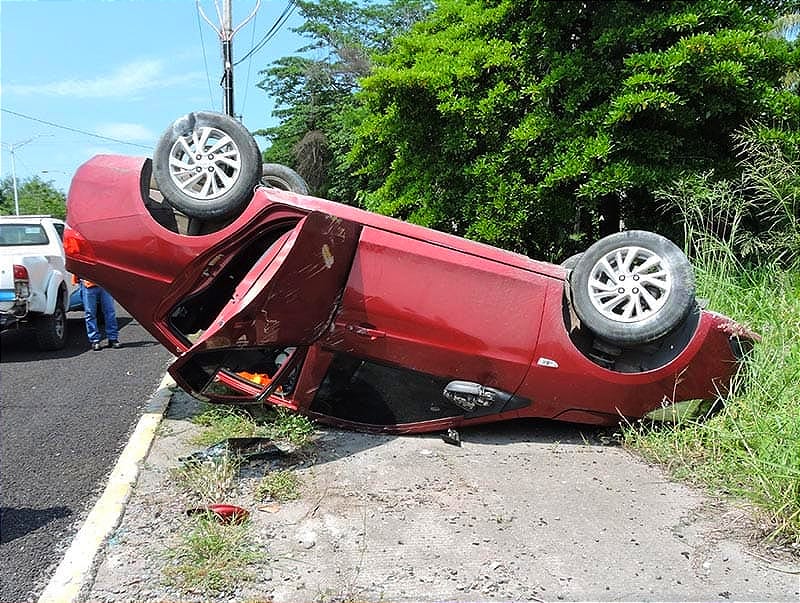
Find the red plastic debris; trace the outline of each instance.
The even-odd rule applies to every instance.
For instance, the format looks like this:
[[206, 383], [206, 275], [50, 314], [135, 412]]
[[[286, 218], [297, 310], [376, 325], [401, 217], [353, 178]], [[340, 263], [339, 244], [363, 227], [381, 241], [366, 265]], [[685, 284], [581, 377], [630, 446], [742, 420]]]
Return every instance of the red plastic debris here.
[[249, 512], [241, 507], [234, 505], [218, 503], [209, 505], [204, 507], [192, 508], [186, 511], [187, 515], [210, 514], [221, 523], [228, 524], [240, 523], [245, 521], [249, 516]]

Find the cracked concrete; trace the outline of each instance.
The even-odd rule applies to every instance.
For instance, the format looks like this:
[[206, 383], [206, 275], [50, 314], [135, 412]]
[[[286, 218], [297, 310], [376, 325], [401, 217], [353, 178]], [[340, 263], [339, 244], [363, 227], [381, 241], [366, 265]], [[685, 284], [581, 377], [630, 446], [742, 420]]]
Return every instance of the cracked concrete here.
[[266, 555], [253, 581], [239, 583], [234, 591], [216, 597], [179, 591], [165, 584], [161, 571], [167, 561], [164, 556], [184, 524], [183, 508], [192, 504], [176, 492], [168, 471], [193, 448], [186, 439], [197, 428], [187, 420], [195, 403], [182, 393], [176, 394], [160, 434], [154, 444], [122, 522], [106, 546], [93, 585], [83, 593], [91, 601], [169, 600], [198, 601], [471, 601], [604, 600], [627, 601], [703, 600], [707, 601], [800, 600], [800, 564], [797, 558], [753, 544], [754, 520], [746, 509], [710, 498], [689, 487], [669, 481], [662, 472], [620, 448], [601, 445], [593, 430], [549, 422], [526, 421], [462, 430], [463, 447], [446, 444], [437, 436], [396, 437], [321, 430], [314, 458], [293, 459], [301, 484], [301, 499], [280, 505], [254, 502], [251, 492], [264, 467], [249, 468], [230, 502], [250, 508], [253, 532]]

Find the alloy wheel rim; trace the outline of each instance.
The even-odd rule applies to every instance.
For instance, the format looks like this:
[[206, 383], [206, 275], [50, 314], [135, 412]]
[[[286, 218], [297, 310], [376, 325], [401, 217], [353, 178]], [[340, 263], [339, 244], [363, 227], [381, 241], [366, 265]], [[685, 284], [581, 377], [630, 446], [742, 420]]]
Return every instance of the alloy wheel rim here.
[[232, 188], [238, 180], [242, 171], [242, 159], [240, 150], [232, 138], [221, 129], [210, 127], [202, 127], [192, 131], [190, 135], [178, 137], [170, 150], [169, 161], [169, 172], [172, 182], [185, 194], [194, 199], [203, 201], [218, 198]]
[[589, 298], [593, 306], [602, 316], [615, 322], [634, 323], [643, 321], [658, 313], [664, 307], [672, 289], [672, 277], [665, 261], [661, 256], [648, 249], [637, 246], [626, 246], [615, 249], [601, 257], [592, 268], [588, 282], [588, 290]]

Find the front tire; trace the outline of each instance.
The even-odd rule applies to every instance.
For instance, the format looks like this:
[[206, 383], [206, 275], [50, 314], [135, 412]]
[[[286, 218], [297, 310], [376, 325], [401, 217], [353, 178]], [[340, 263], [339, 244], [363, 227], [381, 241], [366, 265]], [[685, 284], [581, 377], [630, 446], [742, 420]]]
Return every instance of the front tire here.
[[206, 220], [222, 220], [238, 214], [250, 200], [261, 175], [260, 153], [254, 137], [236, 120], [226, 115], [210, 112], [192, 112], [178, 119], [164, 132], [157, 145], [154, 155], [153, 174], [160, 190], [169, 204], [189, 217]]
[[674, 331], [686, 318], [695, 303], [695, 288], [693, 270], [687, 257], [674, 243], [655, 233], [644, 231], [626, 231], [605, 237], [588, 248], [575, 264], [570, 276], [571, 298], [576, 313], [584, 325], [597, 336], [620, 346], [637, 346], [655, 341]]

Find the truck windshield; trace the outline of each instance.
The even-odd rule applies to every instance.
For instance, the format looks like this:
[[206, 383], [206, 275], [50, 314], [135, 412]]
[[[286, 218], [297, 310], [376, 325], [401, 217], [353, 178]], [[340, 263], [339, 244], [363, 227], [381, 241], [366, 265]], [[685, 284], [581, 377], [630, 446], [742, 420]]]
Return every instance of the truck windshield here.
[[47, 245], [49, 241], [48, 237], [43, 227], [39, 224], [0, 224], [0, 246], [4, 247], [8, 246], [41, 245]]

